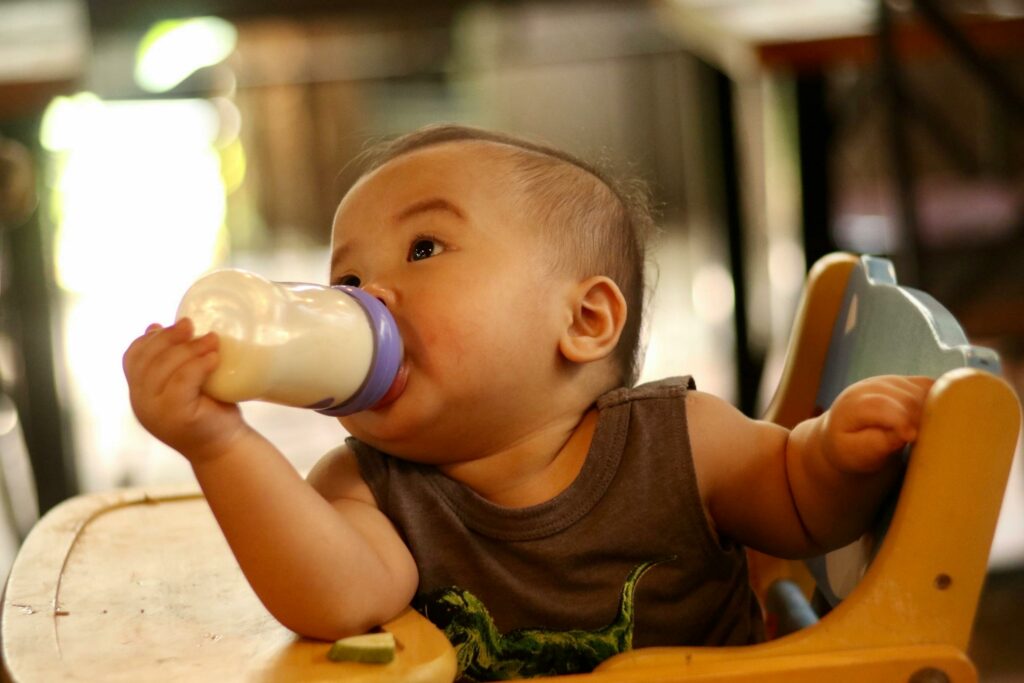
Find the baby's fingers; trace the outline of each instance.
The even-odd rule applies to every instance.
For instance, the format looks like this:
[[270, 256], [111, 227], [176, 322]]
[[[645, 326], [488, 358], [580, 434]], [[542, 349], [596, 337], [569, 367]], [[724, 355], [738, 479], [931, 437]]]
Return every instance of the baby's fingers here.
[[893, 376], [886, 378], [885, 383], [881, 385], [879, 390], [883, 393], [889, 394], [898, 400], [918, 405], [922, 405], [934, 382], [932, 378], [920, 376]]
[[153, 360], [172, 346], [183, 343], [192, 337], [192, 326], [190, 321], [182, 320], [169, 327], [165, 328], [155, 323], [148, 326], [144, 334], [132, 343], [123, 356], [123, 369], [131, 382], [133, 374], [144, 373]]
[[856, 411], [850, 416], [849, 431], [878, 430], [885, 433], [890, 441], [907, 443], [916, 439], [921, 413], [921, 403], [910, 396], [890, 393], [891, 394], [873, 394], [862, 397]]
[[191, 345], [198, 347], [199, 352], [192, 355], [175, 367], [167, 379], [161, 391], [165, 398], [174, 402], [183, 403], [193, 399], [197, 396], [202, 385], [220, 362], [215, 343], [211, 346], [208, 342], [209, 334], [194, 340]]
[[892, 412], [889, 424], [902, 435], [907, 442], [917, 439], [917, 432], [922, 418], [924, 405], [928, 394], [935, 381], [928, 377], [897, 377], [894, 381], [890, 398], [899, 405]]
[[908, 440], [912, 439], [921, 416], [922, 408], [933, 381], [926, 377], [900, 376], [882, 376], [862, 381], [848, 388], [837, 400], [832, 409], [843, 430], [856, 430], [873, 427], [882, 427], [902, 431]]
[[[218, 345], [216, 335], [209, 334], [169, 347], [153, 359], [147, 368], [147, 382], [152, 392], [161, 394], [168, 390], [170, 384], [174, 380], [176, 390], [188, 385], [193, 392], [197, 392], [205, 377], [213, 368], [209, 368], [201, 376], [194, 371], [185, 371], [186, 367], [194, 368], [196, 364], [192, 361], [208, 356], [217, 350]], [[212, 361], [207, 360], [197, 365], [204, 367]]]
[[158, 395], [164, 391], [168, 381], [181, 366], [193, 358], [209, 353], [217, 348], [217, 339], [212, 333], [192, 340], [192, 325], [187, 321], [182, 321], [171, 327], [165, 329], [158, 326], [150, 326], [145, 335], [136, 340], [126, 353], [124, 360], [125, 373], [133, 393], [140, 393], [148, 395]]
[[890, 457], [901, 449], [908, 441], [902, 438], [896, 433], [890, 430], [874, 428], [845, 435], [841, 442], [841, 448], [846, 455], [841, 462], [843, 470], [864, 473], [878, 471], [889, 461]]
[[145, 334], [135, 339], [129, 346], [125, 352], [122, 359], [122, 365], [125, 375], [131, 379], [130, 375], [141, 365], [144, 364], [146, 358], [152, 353], [151, 348], [154, 343], [153, 337], [160, 328], [158, 324], [153, 324], [147, 327]]
[[928, 392], [935, 383], [935, 379], [927, 376], [907, 376], [901, 378], [925, 394]]

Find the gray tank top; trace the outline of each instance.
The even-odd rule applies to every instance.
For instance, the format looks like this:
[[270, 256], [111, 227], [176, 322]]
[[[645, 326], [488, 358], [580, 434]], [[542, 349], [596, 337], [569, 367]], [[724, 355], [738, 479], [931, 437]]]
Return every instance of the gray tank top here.
[[495, 505], [431, 467], [396, 459], [351, 438], [362, 474], [382, 511], [393, 521], [417, 561], [420, 580], [416, 604], [455, 644], [463, 677], [478, 680], [587, 671], [607, 657], [631, 647], [666, 645], [736, 645], [759, 641], [763, 633], [760, 608], [748, 583], [744, 549], [726, 539], [716, 540], [706, 521], [697, 487], [688, 434], [685, 395], [694, 383], [688, 376], [612, 391], [598, 399], [599, 417], [593, 441], [581, 471], [571, 485], [552, 500], [519, 510]]

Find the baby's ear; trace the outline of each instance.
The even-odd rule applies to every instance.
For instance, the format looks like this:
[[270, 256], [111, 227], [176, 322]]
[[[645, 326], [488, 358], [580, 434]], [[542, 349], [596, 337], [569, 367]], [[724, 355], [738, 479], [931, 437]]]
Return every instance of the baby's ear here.
[[627, 305], [619, 287], [607, 276], [594, 276], [579, 283], [573, 293], [571, 322], [559, 340], [559, 349], [567, 360], [577, 363], [586, 363], [602, 359], [610, 355], [616, 347], [627, 317]]

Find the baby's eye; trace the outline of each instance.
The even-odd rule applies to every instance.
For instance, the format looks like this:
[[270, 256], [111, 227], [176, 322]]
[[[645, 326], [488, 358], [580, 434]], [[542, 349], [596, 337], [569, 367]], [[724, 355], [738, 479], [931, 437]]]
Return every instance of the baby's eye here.
[[410, 248], [407, 260], [411, 262], [426, 259], [438, 255], [444, 251], [444, 247], [440, 242], [433, 238], [425, 237], [421, 237], [414, 240]]
[[336, 284], [345, 286], [354, 287], [360, 287], [361, 281], [359, 277], [355, 275], [350, 274], [343, 276], [336, 281]]

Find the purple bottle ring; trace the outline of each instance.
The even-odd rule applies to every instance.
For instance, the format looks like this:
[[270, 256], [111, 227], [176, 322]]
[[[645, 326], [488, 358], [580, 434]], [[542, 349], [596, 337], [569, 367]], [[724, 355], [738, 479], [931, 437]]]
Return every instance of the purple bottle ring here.
[[335, 417], [348, 415], [371, 408], [381, 400], [393, 383], [402, 363], [403, 355], [402, 341], [393, 317], [382, 302], [359, 288], [341, 285], [336, 285], [332, 287], [350, 295], [360, 304], [367, 316], [373, 333], [374, 347], [370, 368], [362, 385], [351, 397], [339, 404], [325, 408], [315, 408], [318, 413]]

